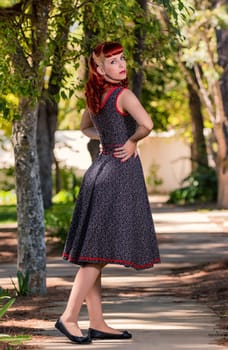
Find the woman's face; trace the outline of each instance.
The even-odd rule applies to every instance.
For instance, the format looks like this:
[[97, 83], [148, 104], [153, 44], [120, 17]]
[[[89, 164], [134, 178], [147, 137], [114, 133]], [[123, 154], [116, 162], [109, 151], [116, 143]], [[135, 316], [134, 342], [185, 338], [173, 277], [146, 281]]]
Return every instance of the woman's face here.
[[105, 80], [109, 81], [110, 82], [119, 82], [125, 79], [126, 79], [127, 74], [126, 67], [126, 61], [123, 52], [122, 53], [114, 55], [110, 57], [104, 58], [102, 65], [100, 68], [100, 73], [104, 76]]

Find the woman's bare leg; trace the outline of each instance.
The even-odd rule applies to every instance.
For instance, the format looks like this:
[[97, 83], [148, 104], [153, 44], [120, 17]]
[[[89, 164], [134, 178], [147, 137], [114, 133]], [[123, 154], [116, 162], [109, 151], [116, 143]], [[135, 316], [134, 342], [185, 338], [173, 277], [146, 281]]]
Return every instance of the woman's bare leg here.
[[116, 334], [120, 334], [121, 332], [112, 328], [108, 326], [104, 319], [102, 307], [101, 296], [101, 272], [97, 277], [96, 281], [89, 291], [86, 298], [86, 302], [89, 316], [90, 323], [90, 327], [97, 330], [104, 332]]
[[72, 335], [77, 336], [82, 336], [82, 333], [78, 325], [78, 320], [81, 307], [88, 294], [89, 290], [92, 288], [101, 272], [103, 265], [93, 264], [89, 264], [80, 268], [76, 275], [74, 282], [67, 304], [66, 308], [62, 315], [60, 319], [66, 328]]

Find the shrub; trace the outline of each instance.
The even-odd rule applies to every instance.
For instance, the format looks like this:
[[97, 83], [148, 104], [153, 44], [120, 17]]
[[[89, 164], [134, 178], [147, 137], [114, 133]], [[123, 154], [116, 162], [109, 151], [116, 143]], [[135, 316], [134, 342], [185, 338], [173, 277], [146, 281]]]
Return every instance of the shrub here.
[[147, 177], [146, 176], [146, 181], [147, 189], [148, 193], [156, 193], [157, 191], [159, 186], [163, 184], [163, 179], [158, 175], [159, 169], [159, 165], [155, 163], [152, 163], [149, 169], [149, 173]]
[[29, 284], [29, 271], [27, 270], [25, 274], [25, 276], [21, 271], [17, 271], [17, 276], [18, 288], [15, 283], [12, 278], [11, 280], [15, 291], [17, 296], [25, 296], [29, 294], [30, 293]]
[[51, 235], [58, 238], [61, 243], [64, 243], [66, 238], [67, 233], [69, 229], [69, 226], [71, 221], [74, 205], [72, 202], [71, 204], [67, 203], [68, 204], [55, 204], [50, 208], [45, 211], [45, 224], [48, 231]]
[[77, 198], [79, 190], [79, 186], [75, 186], [74, 190], [72, 191], [66, 190], [62, 190], [55, 195], [52, 200], [53, 200], [53, 203], [60, 204], [64, 204], [71, 203], [75, 202], [76, 197]]
[[11, 167], [7, 168], [2, 168], [0, 171], [0, 188], [4, 191], [10, 191], [14, 189], [15, 189], [15, 182], [14, 167]]
[[56, 194], [52, 199], [53, 203], [60, 204], [64, 204], [73, 202], [73, 196], [72, 192], [66, 190], [62, 190]]
[[217, 175], [215, 169], [210, 167], [198, 167], [195, 171], [191, 172], [190, 175], [183, 180], [182, 185], [186, 184], [186, 186], [175, 190], [170, 193], [168, 203], [181, 204], [190, 204], [207, 202], [211, 202], [216, 200], [217, 196]]
[[16, 204], [16, 195], [15, 190], [6, 191], [2, 190], [0, 192], [0, 205], [12, 205]]
[[[56, 187], [56, 191], [59, 192], [62, 190], [66, 190], [67, 191], [72, 192], [72, 193], [74, 197], [74, 193], [75, 187], [80, 187], [81, 185], [82, 179], [83, 178], [75, 175], [75, 171], [73, 169], [65, 167], [60, 167], [62, 168], [59, 168], [57, 173], [53, 174], [53, 183], [58, 183], [58, 185]], [[58, 182], [57, 180], [58, 178]]]
[[17, 210], [16, 205], [0, 205], [0, 222], [3, 223], [16, 222], [17, 220]]

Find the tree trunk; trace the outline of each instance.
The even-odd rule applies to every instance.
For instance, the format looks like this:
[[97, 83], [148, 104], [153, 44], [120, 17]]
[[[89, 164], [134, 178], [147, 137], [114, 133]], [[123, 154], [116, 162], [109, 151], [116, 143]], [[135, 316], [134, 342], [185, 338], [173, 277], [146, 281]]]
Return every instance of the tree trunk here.
[[228, 191], [228, 160], [226, 148], [227, 150], [228, 137], [227, 132], [225, 128], [225, 124], [220, 123], [214, 126], [214, 130], [216, 138], [218, 144], [217, 161], [218, 186], [218, 194], [217, 203], [219, 208], [221, 208], [228, 209], [228, 199], [227, 195]]
[[[37, 147], [39, 159], [40, 176], [43, 201], [45, 209], [50, 207], [52, 204], [52, 188], [53, 184], [52, 179], [52, 167], [54, 160], [53, 154], [55, 143], [55, 132], [57, 127], [58, 111], [58, 104], [54, 98], [58, 95], [61, 87], [61, 83], [64, 76], [65, 64], [64, 60], [67, 49], [68, 37], [70, 26], [72, 23], [72, 11], [75, 10], [70, 0], [62, 2], [60, 9], [62, 20], [58, 24], [55, 37], [54, 44], [52, 69], [47, 91], [43, 89], [43, 94], [39, 106], [37, 132]], [[70, 6], [69, 7], [66, 12], [66, 6]]]
[[18, 270], [25, 274], [27, 270], [29, 273], [29, 288], [33, 294], [42, 294], [46, 293], [46, 259], [44, 217], [42, 198], [39, 174], [39, 169], [36, 142], [36, 134], [37, 114], [38, 106], [34, 107], [29, 104], [28, 100], [23, 99], [21, 102], [22, 118], [13, 124], [13, 141], [15, 157], [15, 169], [16, 179], [17, 201], [18, 229]]
[[55, 133], [57, 125], [57, 121], [58, 107], [56, 102], [50, 98], [48, 99], [41, 99], [39, 106], [38, 116], [37, 131], [37, 148], [39, 161], [39, 165], [41, 185], [42, 194], [44, 209], [49, 208], [52, 204], [52, 171], [53, 157], [53, 153], [55, 142]]
[[220, 167], [218, 173], [218, 198], [217, 200], [218, 204], [218, 208], [223, 209], [228, 209], [228, 171], [224, 172], [222, 167]]
[[142, 89], [143, 77], [143, 57], [144, 47], [145, 35], [146, 35], [144, 27], [141, 24], [142, 17], [145, 18], [145, 16], [147, 9], [147, 0], [137, 0], [138, 3], [142, 11], [142, 12], [139, 16], [139, 24], [136, 17], [135, 22], [135, 36], [136, 42], [134, 48], [133, 58], [135, 63], [136, 63], [136, 67], [132, 72], [132, 89], [135, 94], [138, 98], [140, 98]]
[[193, 138], [192, 151], [192, 165], [193, 169], [197, 169], [196, 168], [201, 165], [207, 167], [208, 167], [208, 161], [206, 145], [204, 134], [203, 116], [202, 114], [201, 107], [201, 103], [200, 99], [198, 95], [193, 88], [191, 84], [187, 84], [189, 95], [189, 107], [191, 115], [192, 127]]
[[[83, 23], [84, 35], [85, 51], [89, 53], [92, 51], [91, 42], [95, 41], [95, 37], [96, 39], [99, 34], [98, 25], [98, 23], [94, 21], [93, 13], [92, 8], [92, 3], [89, 2], [85, 4], [84, 8]], [[90, 155], [92, 162], [93, 162], [99, 153], [99, 148], [100, 142], [101, 141], [97, 140], [90, 139], [88, 143], [87, 144], [87, 148], [90, 154]], [[88, 60], [85, 56], [85, 64], [86, 68], [84, 72], [84, 80], [86, 81], [88, 78]]]
[[227, 119], [228, 119], [228, 97], [227, 99], [228, 93], [228, 68], [227, 70], [228, 64], [228, 30], [217, 30], [217, 34], [218, 60], [219, 65], [223, 67], [224, 68], [224, 72], [220, 80], [221, 91], [222, 95], [225, 114]]
[[228, 93], [228, 69], [227, 71], [228, 63], [228, 30], [221, 29], [217, 31], [217, 44], [218, 58], [218, 62], [224, 69], [223, 75], [220, 80], [220, 85], [222, 98], [225, 117], [225, 121], [223, 123], [221, 132], [223, 133], [223, 139], [225, 143], [224, 148], [225, 146], [225, 153], [221, 159], [219, 159], [218, 180], [219, 184], [218, 189], [218, 204], [219, 208], [228, 208], [228, 97], [227, 99]]

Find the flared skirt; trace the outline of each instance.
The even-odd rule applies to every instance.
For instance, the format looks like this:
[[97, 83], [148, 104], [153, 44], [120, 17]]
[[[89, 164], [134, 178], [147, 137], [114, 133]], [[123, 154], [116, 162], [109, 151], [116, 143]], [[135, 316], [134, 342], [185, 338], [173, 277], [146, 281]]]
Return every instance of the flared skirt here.
[[66, 241], [63, 254], [64, 259], [76, 264], [83, 265], [86, 263], [118, 264], [139, 269], [143, 269], [152, 267], [154, 263], [160, 263], [159, 251], [152, 217], [149, 203], [141, 164], [139, 157], [131, 157], [127, 162], [122, 162], [111, 155], [107, 155], [101, 154], [93, 163], [84, 175], [82, 183], [74, 211], [68, 235]]

